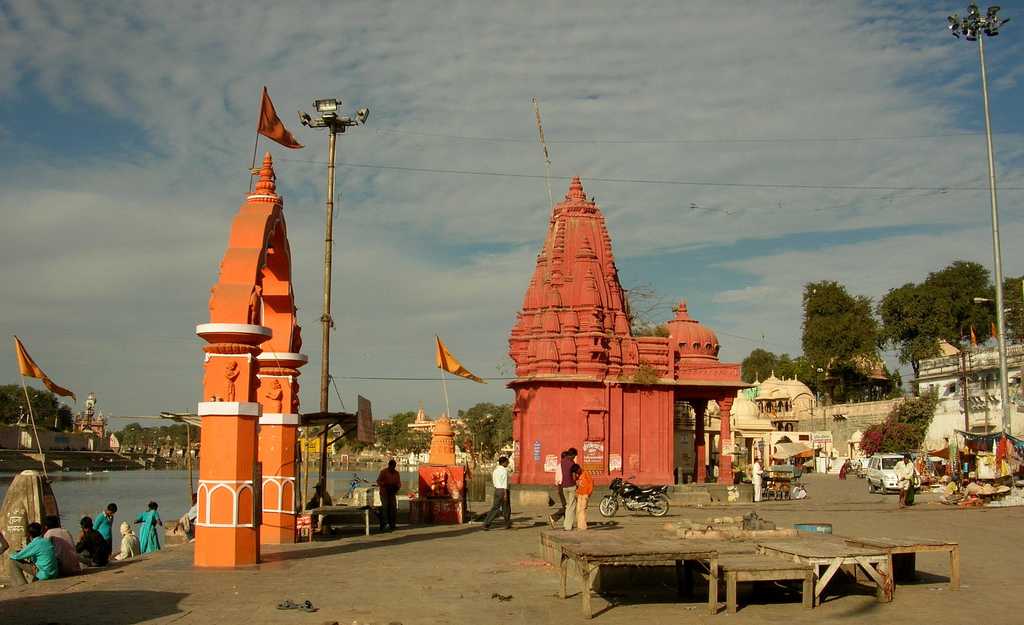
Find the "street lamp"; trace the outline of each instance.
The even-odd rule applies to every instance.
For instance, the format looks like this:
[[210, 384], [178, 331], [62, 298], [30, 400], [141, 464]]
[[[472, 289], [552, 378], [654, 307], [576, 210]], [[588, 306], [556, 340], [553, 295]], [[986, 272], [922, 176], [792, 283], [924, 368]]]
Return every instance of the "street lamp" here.
[[977, 41], [979, 53], [986, 132], [991, 211], [995, 283], [998, 351], [999, 355], [1001, 402], [1002, 408], [1002, 428], [1004, 433], [1011, 434], [1010, 410], [1009, 399], [1003, 297], [1003, 279], [995, 171], [984, 48], [984, 38], [997, 36], [1002, 25], [1010, 20], [998, 18], [999, 6], [990, 6], [983, 17], [976, 4], [972, 3], [968, 7], [966, 16], [962, 18], [955, 14], [948, 17], [948, 27], [952, 35], [958, 39], [962, 33], [968, 41]]
[[[328, 388], [330, 380], [329, 363], [330, 329], [334, 326], [331, 314], [331, 287], [333, 234], [333, 221], [336, 135], [344, 133], [348, 127], [365, 124], [369, 114], [368, 108], [361, 108], [357, 111], [355, 119], [345, 116], [338, 117], [338, 111], [342, 103], [340, 99], [315, 99], [313, 105], [320, 117], [315, 118], [302, 111], [297, 112], [299, 119], [303, 126], [311, 128], [326, 128], [328, 132], [328, 156], [323, 286], [322, 335], [320, 402], [320, 413], [328, 413]], [[319, 482], [322, 494], [326, 492], [328, 427], [324, 426], [321, 436]]]

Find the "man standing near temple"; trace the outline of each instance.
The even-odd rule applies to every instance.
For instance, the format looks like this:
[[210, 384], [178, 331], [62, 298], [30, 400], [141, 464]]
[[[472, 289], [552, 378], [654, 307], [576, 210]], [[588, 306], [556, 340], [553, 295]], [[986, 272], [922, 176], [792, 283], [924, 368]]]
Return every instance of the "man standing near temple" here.
[[498, 461], [498, 466], [492, 471], [492, 479], [494, 490], [492, 507], [486, 516], [483, 522], [483, 530], [489, 530], [491, 525], [500, 510], [503, 513], [505, 520], [505, 529], [512, 529], [511, 518], [511, 512], [508, 482], [508, 466], [509, 462], [507, 457], [501, 456]]
[[401, 475], [396, 469], [396, 460], [390, 459], [386, 468], [381, 470], [376, 481], [380, 494], [382, 506], [380, 518], [380, 529], [383, 533], [387, 528], [392, 531], [396, 529], [397, 513], [397, 497], [402, 485]]

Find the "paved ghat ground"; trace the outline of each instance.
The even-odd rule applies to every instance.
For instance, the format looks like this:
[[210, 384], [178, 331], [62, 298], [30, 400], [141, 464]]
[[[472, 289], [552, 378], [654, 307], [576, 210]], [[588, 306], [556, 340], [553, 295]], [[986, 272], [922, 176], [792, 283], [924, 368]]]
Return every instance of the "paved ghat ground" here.
[[[1022, 536], [1023, 508], [959, 510], [926, 501], [909, 510], [897, 510], [895, 496], [869, 495], [862, 479], [838, 480], [835, 476], [812, 476], [807, 482], [811, 498], [802, 502], [767, 502], [756, 506], [759, 514], [785, 527], [795, 522], [828, 522], [841, 534], [930, 537], [960, 542], [962, 551], [962, 590], [947, 590], [948, 559], [944, 554], [923, 554], [917, 560], [924, 579], [915, 585], [899, 585], [892, 604], [878, 604], [865, 587], [861, 594], [829, 597], [821, 607], [806, 611], [784, 594], [769, 592], [741, 598], [739, 613], [708, 616], [704, 603], [678, 603], [667, 586], [649, 588], [644, 595], [614, 588], [611, 608], [606, 597], [594, 598], [595, 619], [589, 622], [581, 616], [579, 596], [558, 599], [558, 574], [538, 558], [539, 533], [544, 510], [519, 510], [514, 516], [516, 529], [482, 531], [479, 525], [403, 528], [392, 534], [359, 536], [271, 551], [260, 566], [238, 571], [199, 570], [191, 568], [192, 546], [178, 546], [146, 559], [96, 573], [0, 591], [0, 624], [127, 625], [136, 623], [246, 625], [317, 625], [336, 621], [342, 625], [496, 624], [583, 623], [789, 623], [984, 624], [1021, 623], [1020, 601], [1024, 551]], [[752, 505], [724, 508], [674, 509], [666, 519], [618, 516], [615, 531], [662, 533], [664, 521], [746, 513]], [[284, 600], [309, 600], [321, 609], [314, 613], [275, 609]], [[578, 582], [570, 581], [570, 592], [577, 592]], [[511, 598], [502, 602], [494, 593]]]

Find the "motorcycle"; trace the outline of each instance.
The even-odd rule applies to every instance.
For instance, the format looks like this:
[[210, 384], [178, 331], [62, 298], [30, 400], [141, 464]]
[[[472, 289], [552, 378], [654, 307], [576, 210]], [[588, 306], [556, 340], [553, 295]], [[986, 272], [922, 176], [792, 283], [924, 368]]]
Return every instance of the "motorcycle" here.
[[629, 511], [645, 511], [652, 516], [661, 517], [667, 514], [669, 507], [668, 486], [654, 486], [644, 488], [618, 477], [613, 479], [609, 486], [611, 492], [600, 501], [599, 510], [602, 516], [611, 517], [615, 515], [620, 505], [624, 505], [625, 509]]

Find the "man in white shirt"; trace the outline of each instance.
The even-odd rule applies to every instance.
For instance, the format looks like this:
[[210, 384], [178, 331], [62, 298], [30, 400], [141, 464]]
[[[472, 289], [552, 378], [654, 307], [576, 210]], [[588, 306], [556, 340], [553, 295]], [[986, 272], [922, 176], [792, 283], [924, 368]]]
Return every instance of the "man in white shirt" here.
[[912, 486], [912, 482], [915, 471], [913, 464], [910, 459], [909, 454], [905, 454], [903, 458], [894, 465], [893, 470], [899, 481], [899, 508], [906, 507], [909, 491]]
[[492, 482], [494, 487], [493, 504], [483, 522], [483, 529], [488, 530], [498, 513], [502, 512], [504, 516], [506, 529], [512, 529], [511, 512], [508, 483], [508, 466], [509, 462], [507, 457], [503, 456], [498, 459], [498, 466], [492, 471]]
[[754, 502], [760, 502], [762, 499], [762, 491], [763, 469], [760, 458], [759, 457], [754, 460], [751, 471], [751, 479], [753, 487], [753, 498]]

